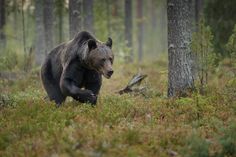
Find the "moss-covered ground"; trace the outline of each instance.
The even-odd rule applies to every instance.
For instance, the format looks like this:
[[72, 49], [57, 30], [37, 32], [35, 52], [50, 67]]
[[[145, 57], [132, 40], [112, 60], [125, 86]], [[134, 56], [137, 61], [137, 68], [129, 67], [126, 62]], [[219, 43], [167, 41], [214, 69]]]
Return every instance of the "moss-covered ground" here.
[[[167, 65], [165, 61], [161, 60], [149, 63], [145, 63], [141, 65], [133, 64], [116, 63], [114, 76], [109, 80], [103, 80], [103, 86], [100, 94], [98, 103], [96, 107], [92, 107], [88, 104], [81, 104], [70, 99], [58, 109], [55, 104], [45, 99], [46, 94], [42, 87], [37, 70], [29, 74], [18, 80], [13, 81], [1, 80], [0, 85], [0, 156], [6, 157], [10, 156], [23, 157], [40, 156], [65, 157], [70, 156], [113, 157], [153, 157], [183, 157], [207, 157], [211, 156], [228, 157], [236, 157], [236, 79], [228, 64], [222, 64], [210, 75], [205, 94], [201, 95], [196, 92], [186, 98], [170, 99], [166, 98], [167, 84]], [[128, 95], [130, 94], [118, 95], [116, 92], [125, 86], [133, 74], [137, 73], [140, 68], [142, 73], [149, 75], [142, 85], [147, 87], [145, 95]]]

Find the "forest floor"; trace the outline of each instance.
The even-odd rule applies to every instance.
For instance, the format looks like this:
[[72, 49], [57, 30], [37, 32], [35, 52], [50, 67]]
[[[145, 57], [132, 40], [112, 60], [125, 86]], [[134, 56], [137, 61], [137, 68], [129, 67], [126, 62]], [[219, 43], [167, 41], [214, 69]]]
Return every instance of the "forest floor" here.
[[131, 94], [118, 95], [116, 92], [124, 87], [132, 77], [138, 70], [138, 65], [132, 64], [116, 63], [114, 76], [109, 80], [103, 80], [103, 85], [97, 106], [93, 107], [87, 104], [81, 104], [68, 99], [67, 102], [57, 109], [54, 103], [44, 100], [46, 94], [42, 87], [38, 74], [35, 72], [21, 79], [14, 81], [1, 80], [0, 85], [0, 156], [18, 156], [16, 157], [39, 156], [66, 157], [68, 156], [111, 157], [115, 156], [120, 157], [134, 157], [138, 156], [143, 157], [175, 157], [187, 156], [191, 157], [226, 156], [236, 156], [236, 80], [235, 76], [227, 64], [223, 64], [219, 67], [210, 75], [209, 82], [205, 95], [200, 95], [197, 92], [186, 98], [172, 99], [167, 99], [166, 95], [167, 87], [167, 62], [159, 60], [155, 62], [143, 64], [140, 66], [142, 73], [149, 75], [143, 83], [147, 88], [145, 95], [129, 95]]

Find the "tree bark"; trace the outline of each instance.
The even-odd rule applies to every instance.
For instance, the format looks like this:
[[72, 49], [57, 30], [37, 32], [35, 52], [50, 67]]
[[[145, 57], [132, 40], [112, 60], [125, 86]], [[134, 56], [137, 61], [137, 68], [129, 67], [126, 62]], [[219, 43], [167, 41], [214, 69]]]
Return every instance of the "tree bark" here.
[[191, 41], [191, 36], [193, 25], [193, 15], [192, 0], [168, 0], [168, 6], [167, 10], [168, 18], [168, 54], [169, 64], [168, 71], [169, 69], [168, 78], [168, 97], [182, 96], [186, 96], [189, 91], [193, 90], [194, 86], [194, 78], [192, 72], [192, 61], [190, 45]]
[[138, 35], [138, 61], [140, 62], [142, 60], [143, 54], [143, 39], [144, 35], [143, 34], [144, 30], [143, 19], [143, 0], [137, 0], [137, 19]]
[[126, 45], [130, 50], [130, 57], [132, 60], [133, 56], [132, 41], [132, 26], [133, 28], [132, 19], [132, 0], [125, 0], [125, 35]]
[[93, 8], [93, 0], [83, 0], [83, 6], [84, 22], [84, 29], [92, 33], [94, 33], [94, 26], [93, 28], [94, 23]]
[[41, 65], [43, 61], [44, 60], [46, 55], [45, 48], [45, 41], [44, 28], [43, 11], [43, 1], [41, 0], [35, 0], [35, 21], [36, 31], [35, 48], [35, 59], [36, 65]]
[[69, 0], [69, 20], [70, 34], [70, 38], [73, 38], [82, 28], [82, 18], [81, 20], [82, 16], [81, 17], [82, 9], [82, 0]]
[[53, 16], [54, 2], [53, 0], [44, 0], [44, 24], [45, 36], [46, 52], [49, 52], [53, 47], [53, 34], [54, 36], [53, 29], [54, 29], [53, 24], [53, 18], [54, 20]]
[[5, 48], [6, 44], [6, 36], [4, 31], [4, 27], [6, 23], [6, 19], [5, 15], [6, 17], [5, 10], [6, 6], [5, 5], [5, 0], [0, 0], [0, 48]]

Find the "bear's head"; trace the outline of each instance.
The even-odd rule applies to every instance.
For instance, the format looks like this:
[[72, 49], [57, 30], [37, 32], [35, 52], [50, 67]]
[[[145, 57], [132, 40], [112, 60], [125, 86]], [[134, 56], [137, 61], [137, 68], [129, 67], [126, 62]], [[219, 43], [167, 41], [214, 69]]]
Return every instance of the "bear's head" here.
[[98, 42], [93, 39], [90, 39], [88, 42], [88, 47], [87, 62], [90, 66], [91, 68], [95, 70], [101, 74], [106, 78], [109, 79], [113, 73], [112, 64], [113, 64], [114, 56], [112, 50], [112, 39], [110, 38], [107, 39], [109, 40], [105, 43]]

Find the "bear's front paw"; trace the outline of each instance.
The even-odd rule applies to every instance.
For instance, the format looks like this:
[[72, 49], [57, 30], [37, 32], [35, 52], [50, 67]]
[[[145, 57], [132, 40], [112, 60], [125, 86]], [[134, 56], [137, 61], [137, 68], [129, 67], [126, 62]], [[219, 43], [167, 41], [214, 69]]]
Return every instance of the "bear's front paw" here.
[[94, 94], [93, 93], [92, 91], [88, 90], [84, 90], [83, 94], [80, 95], [78, 99], [79, 99], [80, 102], [84, 103], [88, 102], [86, 103], [96, 104], [97, 98], [98, 97]]

